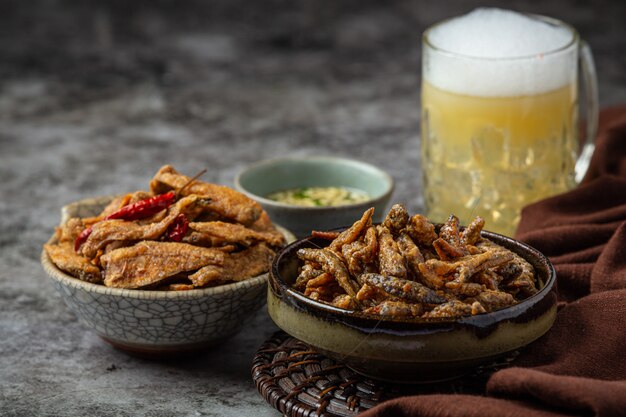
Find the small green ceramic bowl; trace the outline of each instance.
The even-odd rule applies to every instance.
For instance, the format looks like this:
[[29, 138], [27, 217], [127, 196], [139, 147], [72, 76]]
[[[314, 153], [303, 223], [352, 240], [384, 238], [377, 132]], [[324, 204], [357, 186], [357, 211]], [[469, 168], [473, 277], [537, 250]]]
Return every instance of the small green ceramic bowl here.
[[[328, 230], [352, 224], [355, 218], [359, 218], [366, 209], [375, 207], [375, 221], [379, 221], [385, 212], [394, 188], [393, 178], [375, 166], [354, 160], [332, 157], [287, 157], [262, 161], [253, 165], [239, 173], [235, 179], [235, 187], [241, 192], [259, 202], [268, 213], [273, 222], [279, 223], [298, 237], [310, 236], [312, 230]], [[303, 207], [278, 202], [265, 198], [268, 194], [289, 189], [305, 187], [332, 187], [343, 187], [364, 191], [371, 199], [359, 203], [330, 207]]]
[[396, 382], [430, 382], [450, 379], [467, 374], [479, 366], [523, 347], [537, 339], [548, 331], [556, 318], [556, 274], [549, 260], [537, 250], [523, 243], [498, 234], [483, 231], [482, 236], [517, 253], [533, 265], [539, 284], [538, 293], [513, 306], [489, 313], [459, 318], [442, 318], [384, 319], [338, 308], [310, 299], [292, 288], [299, 264], [296, 250], [306, 247], [324, 247], [330, 242], [309, 237], [299, 240], [286, 247], [275, 257], [270, 274], [268, 293], [268, 311], [274, 322], [286, 332], [332, 358], [346, 364], [357, 372], [373, 378]]

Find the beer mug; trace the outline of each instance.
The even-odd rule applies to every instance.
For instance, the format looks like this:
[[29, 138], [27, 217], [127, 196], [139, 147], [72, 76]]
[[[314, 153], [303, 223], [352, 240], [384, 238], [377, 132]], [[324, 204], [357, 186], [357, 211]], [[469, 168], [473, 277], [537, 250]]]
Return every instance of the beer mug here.
[[[426, 215], [434, 221], [444, 222], [450, 214], [456, 214], [465, 225], [478, 214], [486, 220], [486, 229], [512, 236], [518, 224], [522, 207], [533, 202], [571, 189], [583, 178], [593, 151], [598, 115], [597, 83], [592, 55], [588, 46], [571, 26], [549, 17], [520, 14], [497, 9], [479, 9], [467, 15], [442, 22], [425, 31], [422, 42], [422, 162]], [[586, 120], [585, 141], [579, 140], [579, 59], [584, 89]]]

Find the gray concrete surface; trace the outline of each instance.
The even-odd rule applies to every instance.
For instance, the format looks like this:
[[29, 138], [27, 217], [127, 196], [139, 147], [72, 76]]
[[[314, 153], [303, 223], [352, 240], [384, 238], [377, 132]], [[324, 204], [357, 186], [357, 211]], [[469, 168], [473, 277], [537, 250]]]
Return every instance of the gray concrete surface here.
[[[394, 201], [405, 201], [413, 212], [422, 208], [419, 166], [419, 36], [425, 27], [443, 18], [470, 10], [483, 2], [457, 0], [448, 2], [406, 1], [381, 2], [357, 1], [246, 2], [242, 1], [134, 2], [111, 1], [89, 2], [43, 0], [30, 2], [6, 1], [0, 7], [0, 416], [277, 416], [256, 391], [250, 376], [251, 358], [258, 347], [276, 329], [263, 310], [237, 337], [205, 354], [177, 361], [159, 362], [137, 359], [115, 350], [84, 329], [55, 292], [39, 264], [40, 248], [58, 222], [60, 206], [77, 199], [143, 188], [160, 165], [170, 163], [186, 173], [208, 168], [204, 179], [230, 185], [237, 171], [256, 160], [283, 155], [341, 155], [369, 161], [387, 170], [398, 181]], [[559, 17], [575, 25], [592, 46], [596, 56], [603, 106], [626, 102], [626, 34], [623, 23], [626, 7], [622, 1], [500, 1], [502, 6]]]

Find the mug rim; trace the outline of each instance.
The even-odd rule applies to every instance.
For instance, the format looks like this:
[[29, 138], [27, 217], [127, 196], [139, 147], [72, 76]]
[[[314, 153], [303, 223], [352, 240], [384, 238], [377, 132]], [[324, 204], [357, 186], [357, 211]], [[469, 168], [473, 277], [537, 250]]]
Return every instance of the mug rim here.
[[535, 59], [539, 56], [545, 57], [557, 55], [579, 45], [580, 41], [580, 36], [577, 30], [571, 25], [561, 20], [554, 18], [542, 15], [530, 13], [526, 13], [513, 11], [530, 18], [541, 21], [548, 24], [562, 27], [569, 31], [572, 35], [571, 40], [562, 46], [546, 51], [529, 55], [525, 55], [506, 57], [483, 57], [450, 51], [435, 45], [430, 39], [428, 35], [434, 29], [462, 16], [454, 16], [438, 22], [428, 27], [422, 34], [422, 44], [435, 52], [445, 56], [480, 61], [502, 62]]

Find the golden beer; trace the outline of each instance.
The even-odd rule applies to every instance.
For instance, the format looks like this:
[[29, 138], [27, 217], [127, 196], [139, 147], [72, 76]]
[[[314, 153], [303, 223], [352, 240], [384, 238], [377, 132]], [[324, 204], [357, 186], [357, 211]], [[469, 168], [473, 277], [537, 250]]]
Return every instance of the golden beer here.
[[424, 81], [422, 88], [422, 146], [425, 199], [428, 217], [442, 222], [453, 212], [467, 225], [475, 215], [482, 215], [491, 230], [511, 236], [519, 220], [521, 207], [550, 195], [561, 193], [575, 186], [574, 170], [578, 153], [577, 116], [577, 86], [568, 85], [553, 91], [529, 96], [509, 97], [478, 97], [457, 94], [441, 90]]
[[[484, 218], [490, 230], [510, 236], [514, 234], [523, 207], [538, 200], [569, 190], [574, 187], [586, 167], [577, 165], [579, 153], [578, 122], [578, 65], [580, 41], [576, 32], [570, 27], [556, 20], [495, 9], [478, 9], [470, 14], [441, 23], [426, 31], [423, 40], [422, 103], [422, 158], [424, 201], [427, 217], [442, 223], [451, 214], [456, 214], [465, 225], [478, 215]], [[587, 85], [596, 88], [592, 61], [588, 53], [586, 65], [590, 74], [584, 73]], [[593, 121], [598, 111], [592, 107], [587, 118]], [[594, 135], [591, 127], [587, 136]]]

